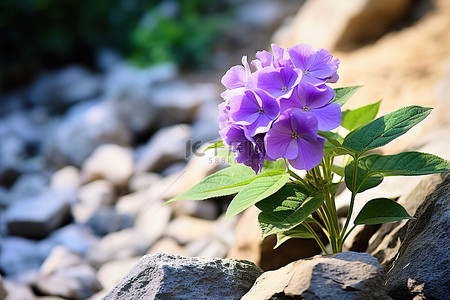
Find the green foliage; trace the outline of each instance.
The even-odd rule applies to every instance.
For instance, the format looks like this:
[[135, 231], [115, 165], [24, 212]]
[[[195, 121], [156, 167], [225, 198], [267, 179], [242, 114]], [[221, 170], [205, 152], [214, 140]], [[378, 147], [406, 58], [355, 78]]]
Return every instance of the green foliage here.
[[322, 193], [316, 193], [310, 196], [310, 193], [300, 186], [295, 184], [286, 184], [276, 193], [256, 204], [256, 205], [261, 211], [258, 217], [258, 221], [262, 231], [262, 238], [272, 234], [278, 234], [290, 230], [304, 221], [321, 206], [324, 200]]
[[410, 107], [405, 107], [381, 117], [361, 128], [352, 132], [344, 139], [343, 146], [347, 147], [361, 153], [373, 149], [383, 146], [405, 133], [410, 129], [428, 116], [432, 109], [418, 106], [408, 106]]
[[[384, 176], [391, 176], [402, 175], [406, 176], [425, 175], [437, 173], [443, 173], [450, 172], [450, 164], [445, 160], [437, 156], [430, 154], [418, 152], [403, 152], [398, 154], [385, 156], [376, 154], [363, 157], [359, 159], [356, 180], [356, 188], [355, 192], [361, 192], [380, 184]], [[353, 192], [354, 178], [354, 160], [345, 167], [345, 179], [348, 188]]]
[[310, 238], [314, 238], [314, 237], [307, 229], [304, 225], [301, 224], [287, 231], [282, 232], [277, 234], [277, 242], [275, 246], [274, 245], [274, 249], [278, 248], [281, 244], [292, 238], [305, 238], [303, 239]]
[[374, 120], [378, 112], [381, 101], [382, 100], [378, 101], [378, 102], [364, 106], [354, 110], [347, 110], [342, 112], [342, 119], [341, 126], [351, 131], [363, 126]]
[[357, 216], [354, 221], [354, 225], [371, 225], [397, 221], [412, 218], [402, 206], [396, 202], [390, 199], [384, 198], [378, 198], [370, 201], [366, 203]]
[[332, 101], [337, 103], [342, 107], [357, 90], [363, 86], [352, 86], [348, 87], [334, 88], [335, 94], [335, 96], [333, 100]]

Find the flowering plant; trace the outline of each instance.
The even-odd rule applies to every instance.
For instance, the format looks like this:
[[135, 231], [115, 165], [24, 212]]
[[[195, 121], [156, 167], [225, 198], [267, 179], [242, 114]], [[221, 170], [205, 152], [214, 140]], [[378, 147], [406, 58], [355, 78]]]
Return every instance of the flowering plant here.
[[[219, 123], [222, 140], [206, 149], [224, 147], [235, 155], [231, 166], [211, 175], [178, 197], [171, 199], [169, 203], [183, 199], [200, 200], [227, 195], [236, 194], [225, 213], [227, 219], [255, 204], [260, 211], [258, 218], [263, 238], [272, 234], [277, 234], [277, 246], [291, 238], [314, 238], [324, 252], [329, 253], [316, 233], [321, 230], [327, 237], [333, 253], [341, 252], [344, 241], [355, 226], [363, 224], [377, 224], [412, 218], [402, 206], [391, 199], [381, 198], [370, 200], [353, 220], [354, 226], [349, 228], [356, 195], [380, 184], [385, 176], [410, 175], [423, 175], [435, 173], [450, 172], [450, 163], [435, 155], [418, 152], [405, 152], [393, 155], [368, 154], [368, 151], [385, 145], [401, 135], [428, 116], [432, 108], [409, 106], [375, 119], [380, 102], [341, 112], [341, 108], [360, 86], [332, 89], [328, 84], [337, 82], [339, 61], [324, 49], [314, 50], [310, 45], [302, 44], [286, 49], [272, 44], [272, 53], [261, 51], [256, 53], [256, 59], [251, 61], [252, 71], [246, 57], [242, 57], [242, 64], [228, 69], [221, 82], [227, 89], [221, 95], [225, 101], [219, 105]], [[335, 197], [339, 186], [344, 183], [352, 193], [346, 221], [343, 226], [339, 226], [335, 203]], [[338, 165], [335, 161], [337, 157], [343, 157], [344, 165]]]

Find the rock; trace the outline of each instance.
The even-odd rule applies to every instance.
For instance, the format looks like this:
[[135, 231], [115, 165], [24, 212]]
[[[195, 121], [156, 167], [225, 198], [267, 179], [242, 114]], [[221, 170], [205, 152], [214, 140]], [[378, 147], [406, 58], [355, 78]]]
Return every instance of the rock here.
[[75, 64], [57, 72], [44, 74], [37, 79], [29, 91], [29, 97], [33, 103], [46, 106], [53, 113], [60, 113], [70, 105], [76, 102], [94, 97], [100, 92], [100, 79], [98, 76], [94, 75], [84, 68]]
[[184, 247], [179, 244], [178, 242], [171, 238], [167, 237], [163, 237], [156, 242], [155, 242], [147, 252], [146, 254], [164, 253], [169, 254], [184, 256], [186, 256], [186, 252]]
[[130, 214], [135, 216], [139, 214], [146, 206], [149, 202], [149, 196], [148, 189], [143, 189], [136, 192], [131, 193], [120, 197], [117, 201], [115, 208], [118, 213], [126, 214]]
[[382, 268], [376, 259], [367, 253], [345, 252], [327, 256], [316, 256], [311, 259], [296, 261], [280, 269], [263, 273], [257, 280], [249, 292], [242, 297], [242, 300], [257, 299], [390, 299], [387, 295], [384, 286], [384, 273]]
[[7, 211], [5, 216], [9, 234], [35, 239], [41, 239], [47, 236], [50, 232], [59, 227], [68, 221], [70, 217], [70, 211], [69, 200], [65, 199], [63, 194], [54, 192], [47, 192], [38, 196], [18, 201], [11, 205]]
[[307, 1], [300, 9], [291, 25], [275, 34], [275, 43], [283, 45], [287, 47], [302, 43], [307, 43], [312, 45], [316, 48], [325, 48], [329, 50], [336, 49], [347, 49], [375, 39], [390, 31], [394, 26], [403, 22], [407, 14], [412, 1], [408, 0], [393, 1], [381, 0], [355, 0], [347, 2], [344, 4], [335, 2], [331, 0], [322, 0], [318, 1]]
[[122, 298], [135, 299], [239, 299], [245, 294], [262, 271], [251, 262], [228, 259], [212, 259], [192, 258], [163, 254], [145, 255], [134, 268], [106, 296], [104, 300]]
[[81, 182], [80, 175], [78, 168], [71, 166], [66, 166], [53, 173], [50, 182], [50, 187], [56, 190], [63, 189], [61, 190], [70, 189], [76, 190], [79, 187]]
[[72, 212], [76, 222], [82, 224], [86, 223], [100, 208], [107, 208], [112, 206], [116, 198], [116, 193], [113, 185], [109, 181], [103, 180], [97, 180], [80, 187], [78, 191], [78, 196], [79, 202], [74, 204], [72, 208]]
[[80, 265], [72, 266], [58, 270], [51, 274], [39, 276], [36, 281], [35, 286], [42, 293], [49, 295], [54, 295], [72, 299], [77, 299], [81, 300], [89, 297], [102, 289], [101, 285], [97, 278], [95, 270], [90, 266], [86, 264], [78, 264]]
[[168, 206], [163, 206], [164, 203], [161, 201], [149, 201], [143, 208], [141, 212], [137, 216], [134, 228], [145, 234], [147, 240], [152, 240], [153, 242], [159, 239], [168, 229], [172, 214], [172, 209]]
[[219, 130], [220, 130], [218, 122], [219, 113], [218, 104], [221, 102], [217, 101], [209, 101], [201, 106], [199, 110], [196, 115], [192, 125], [192, 140], [202, 144], [207, 143], [218, 140], [220, 137]]
[[223, 258], [226, 256], [229, 246], [222, 241], [213, 237], [203, 237], [192, 241], [185, 245], [185, 251], [188, 257], [192, 257], [196, 256], [206, 258]]
[[[367, 251], [377, 258], [386, 270], [388, 270], [397, 254], [404, 237], [406, 230], [405, 224], [407, 223], [407, 219], [402, 221], [382, 224], [380, 228], [369, 241], [369, 245]], [[442, 182], [442, 174], [434, 174], [436, 175], [427, 176], [421, 179], [420, 183], [408, 193], [406, 193], [398, 199], [398, 203], [405, 207], [405, 208], [410, 215], [414, 215], [416, 213], [417, 209], [423, 202], [427, 195], [433, 191], [438, 184]]]
[[147, 188], [159, 179], [162, 177], [157, 173], [149, 172], [142, 172], [140, 173], [134, 172], [129, 181], [128, 188], [129, 191], [134, 192]]
[[137, 256], [144, 255], [150, 247], [155, 241], [154, 239], [150, 239], [142, 232], [133, 228], [128, 228], [123, 230], [107, 234], [96, 244], [90, 248], [87, 254], [87, 259], [90, 264], [98, 269], [103, 264], [109, 261], [128, 258]]
[[35, 196], [41, 194], [44, 190], [46, 186], [48, 181], [45, 175], [38, 173], [24, 173], [18, 178], [12, 187], [10, 191], [13, 198], [15, 198], [11, 200], [21, 199]]
[[173, 209], [176, 216], [186, 215], [203, 219], [212, 220], [217, 219], [219, 212], [219, 208], [217, 203], [213, 200], [193, 201], [195, 200], [185, 200], [179, 201], [170, 205]]
[[169, 84], [160, 85], [153, 90], [153, 102], [159, 112], [158, 119], [158, 126], [161, 127], [168, 126], [176, 124], [192, 122], [197, 112], [203, 104], [217, 99], [218, 91], [215, 84], [189, 84], [182, 82], [174, 82]]
[[130, 214], [126, 214], [118, 213], [115, 209], [109, 208], [111, 209], [101, 209], [93, 214], [89, 220], [86, 223], [87, 226], [91, 227], [94, 233], [99, 236], [103, 236], [111, 232], [119, 231], [126, 228], [132, 227], [134, 223], [134, 216]]
[[6, 300], [14, 300], [18, 299], [29, 300], [33, 300], [37, 299], [29, 285], [19, 283], [9, 280], [5, 280], [4, 283], [5, 288], [7, 293], [7, 297]]
[[166, 127], [159, 130], [154, 134], [147, 144], [140, 149], [138, 149], [136, 165], [137, 171], [160, 171], [171, 164], [176, 162], [186, 160], [186, 144], [190, 138], [191, 134], [190, 126], [185, 124], [180, 124], [169, 127]]
[[118, 117], [118, 113], [112, 104], [105, 101], [93, 101], [95, 102], [81, 103], [72, 107], [65, 118], [58, 124], [54, 124], [54, 132], [49, 133], [50, 138], [46, 141], [44, 152], [48, 160], [56, 166], [63, 166], [69, 163], [77, 167], [81, 166], [84, 161], [99, 145], [109, 143], [126, 146], [130, 144], [131, 140], [131, 134], [126, 124]]
[[108, 291], [115, 287], [119, 283], [122, 278], [126, 276], [131, 269], [138, 263], [141, 258], [140, 256], [138, 257], [134, 257], [116, 260], [106, 263], [101, 266], [98, 271], [98, 278], [104, 290]]
[[131, 149], [112, 144], [103, 144], [96, 148], [93, 154], [83, 163], [82, 170], [83, 182], [90, 182], [99, 179], [104, 179], [109, 181], [122, 190], [127, 187], [129, 178], [132, 176], [134, 168], [133, 155]]
[[41, 242], [49, 251], [58, 245], [64, 246], [71, 251], [75, 252], [83, 256], [84, 256], [91, 247], [98, 242], [98, 238], [94, 235], [92, 231], [89, 227], [72, 223], [50, 233], [49, 237]]
[[54, 247], [50, 254], [45, 260], [41, 266], [39, 271], [41, 275], [46, 276], [51, 275], [51, 274], [64, 269], [81, 264], [81, 259], [79, 254], [70, 250], [67, 247], [60, 245]]
[[40, 266], [51, 251], [45, 247], [42, 247], [42, 244], [36, 241], [18, 237], [2, 237], [2, 248], [0, 254], [0, 268], [4, 274], [10, 277], [15, 276], [26, 275], [25, 273], [32, 271], [37, 271]]
[[6, 299], [7, 293], [5, 287], [4, 287], [1, 274], [0, 275], [0, 300], [2, 300]]
[[427, 196], [414, 215], [415, 219], [408, 221], [405, 235], [392, 268], [387, 273], [387, 283], [386, 287], [389, 295], [396, 299], [404, 299], [416, 297], [420, 299], [446, 299], [450, 293], [450, 272], [448, 266], [450, 263], [448, 252], [450, 224], [449, 220], [450, 208], [450, 175], [447, 175], [441, 184], [439, 184], [433, 192]]
[[213, 235], [215, 222], [187, 216], [181, 216], [176, 218], [170, 223], [164, 234], [174, 239], [181, 244], [185, 244], [204, 237]]

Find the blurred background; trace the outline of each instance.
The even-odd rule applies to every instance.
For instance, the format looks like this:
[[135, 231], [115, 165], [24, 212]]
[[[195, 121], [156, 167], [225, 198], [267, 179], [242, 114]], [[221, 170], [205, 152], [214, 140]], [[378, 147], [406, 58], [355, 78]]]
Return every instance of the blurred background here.
[[330, 50], [340, 61], [340, 80], [335, 86], [365, 85], [347, 104], [350, 109], [381, 100], [380, 115], [407, 105], [417, 104], [437, 108], [423, 125], [385, 148], [386, 154], [407, 149], [421, 149], [449, 159], [450, 145], [441, 137], [449, 135], [450, 43], [450, 2], [443, 0], [354, 0], [344, 1], [322, 0], [151, 0], [84, 1], [64, 0], [3, 0], [0, 4], [0, 300], [7, 291], [10, 299], [99, 299], [119, 281], [145, 253], [163, 252], [190, 256], [239, 258], [251, 260], [266, 270], [278, 268], [296, 259], [320, 253], [320, 249], [307, 240], [288, 242], [275, 251], [273, 237], [260, 242], [256, 210], [251, 210], [225, 223], [223, 214], [230, 200], [226, 197], [199, 202], [185, 201], [161, 208], [163, 203], [227, 164], [210, 153], [203, 154], [201, 149], [218, 140], [217, 107], [223, 89], [219, 80], [231, 66], [239, 64], [244, 54], [252, 60], [257, 50], [270, 50], [271, 42], [287, 48], [303, 42]]

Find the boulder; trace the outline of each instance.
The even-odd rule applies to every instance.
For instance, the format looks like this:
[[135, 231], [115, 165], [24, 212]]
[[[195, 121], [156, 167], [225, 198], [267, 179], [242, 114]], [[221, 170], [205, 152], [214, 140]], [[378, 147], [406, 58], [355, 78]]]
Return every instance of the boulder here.
[[132, 257], [130, 258], [120, 259], [105, 263], [99, 269], [97, 275], [100, 282], [104, 290], [108, 291], [115, 287], [120, 281], [123, 277], [127, 275], [132, 268], [138, 263], [141, 257]]
[[279, 31], [274, 38], [276, 43], [287, 47], [302, 43], [308, 43], [312, 45], [316, 48], [337, 49], [346, 49], [375, 39], [390, 31], [395, 26], [403, 22], [407, 14], [412, 1], [408, 0], [388, 1], [390, 0], [354, 0], [343, 2], [338, 2], [331, 0], [318, 0], [313, 1], [306, 1], [297, 14], [293, 22], [290, 26]]
[[386, 287], [389, 295], [396, 299], [446, 299], [450, 294], [450, 271], [448, 267], [450, 263], [448, 252], [450, 224], [450, 175], [447, 175], [441, 184], [439, 184], [433, 192], [427, 196], [414, 215], [415, 219], [409, 220], [407, 223], [406, 232], [396, 258], [391, 269], [387, 273], [387, 283]]
[[384, 273], [382, 267], [374, 257], [367, 253], [344, 252], [328, 256], [316, 256], [310, 259], [296, 261], [280, 269], [263, 273], [256, 281], [254, 285], [247, 294], [242, 297], [242, 300], [265, 299], [307, 299], [390, 299], [387, 295], [384, 286]]
[[225, 259], [208, 259], [192, 257], [185, 257], [163, 254], [145, 255], [122, 280], [103, 299], [189, 299], [240, 299], [248, 291], [262, 271], [251, 262], [241, 260]]

